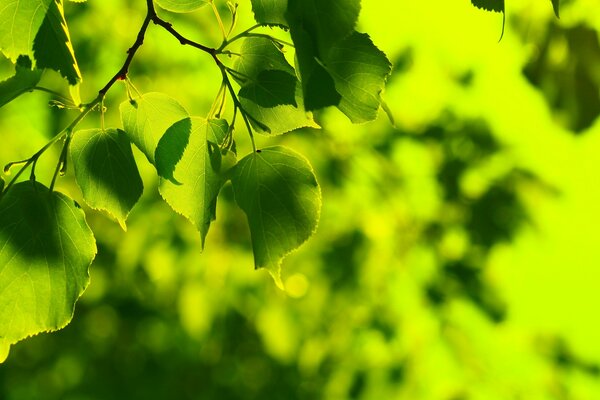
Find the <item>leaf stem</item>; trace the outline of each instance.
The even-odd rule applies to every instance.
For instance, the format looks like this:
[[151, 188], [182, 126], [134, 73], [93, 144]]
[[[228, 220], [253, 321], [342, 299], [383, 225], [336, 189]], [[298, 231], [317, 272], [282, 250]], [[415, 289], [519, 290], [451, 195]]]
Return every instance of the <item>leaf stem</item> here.
[[226, 41], [227, 39], [227, 34], [219, 12], [214, 2], [214, 0], [209, 0], [209, 2], [217, 20], [221, 31], [223, 36], [223, 40]]

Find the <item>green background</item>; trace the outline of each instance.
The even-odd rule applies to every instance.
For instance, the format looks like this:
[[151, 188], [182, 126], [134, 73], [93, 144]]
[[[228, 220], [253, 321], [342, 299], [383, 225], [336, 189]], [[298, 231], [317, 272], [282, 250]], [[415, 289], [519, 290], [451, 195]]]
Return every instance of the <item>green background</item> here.
[[[234, 205], [231, 186], [224, 188], [203, 254], [199, 236], [191, 224], [173, 213], [158, 195], [156, 174], [139, 151], [134, 150], [145, 184], [144, 196], [129, 217], [127, 233], [103, 214], [86, 209], [87, 219], [97, 237], [99, 253], [91, 269], [91, 284], [78, 304], [72, 324], [58, 333], [42, 334], [13, 346], [8, 361], [0, 366], [0, 399], [414, 399], [418, 400], [509, 399], [600, 399], [600, 325], [597, 321], [600, 258], [597, 229], [600, 218], [600, 95], [600, 8], [595, 0], [564, 1], [558, 21], [548, 0], [508, 0], [506, 33], [499, 44], [502, 16], [477, 10], [467, 2], [364, 1], [358, 30], [368, 32], [396, 66], [384, 96], [397, 121], [394, 129], [383, 114], [373, 123], [353, 126], [339, 111], [329, 110], [316, 114], [323, 130], [304, 130], [274, 138], [259, 138], [259, 146], [285, 144], [304, 154], [313, 165], [323, 191], [324, 205], [318, 230], [311, 240], [283, 262], [284, 292], [277, 288], [266, 271], [254, 271], [246, 216]], [[66, 3], [66, 14], [83, 78], [82, 97], [85, 102], [118, 70], [144, 16], [143, 1], [89, 1], [83, 4]], [[182, 46], [165, 32], [152, 25], [129, 75], [140, 92], [161, 91], [179, 100], [192, 114], [206, 115], [220, 84], [220, 74], [208, 55]], [[74, 112], [47, 107], [48, 95], [36, 92], [24, 95], [0, 110], [0, 164], [30, 156], [76, 116]], [[187, 35], [209, 45], [219, 45], [220, 33], [209, 6], [187, 15], [160, 14]], [[106, 126], [120, 127], [118, 106], [126, 97], [124, 85], [116, 85], [107, 96]], [[44, 156], [37, 171], [39, 181], [49, 184], [58, 153]], [[69, 93], [65, 82], [54, 72], [46, 72], [41, 84]], [[56, 187], [82, 202], [71, 172]], [[239, 30], [252, 25], [249, 1], [241, 1]], [[242, 129], [238, 131], [240, 157], [251, 150]], [[80, 127], [99, 127], [99, 115], [92, 113]], [[1, 79], [10, 75], [11, 65], [2, 59]]]

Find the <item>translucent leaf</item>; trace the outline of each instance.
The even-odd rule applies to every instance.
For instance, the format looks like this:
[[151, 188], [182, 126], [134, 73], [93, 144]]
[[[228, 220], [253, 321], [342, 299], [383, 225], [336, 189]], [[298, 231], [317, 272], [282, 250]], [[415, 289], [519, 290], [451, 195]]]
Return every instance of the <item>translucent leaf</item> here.
[[42, 73], [40, 70], [31, 70], [31, 63], [28, 58], [22, 56], [17, 61], [15, 75], [1, 82], [0, 83], [0, 108], [22, 94], [33, 89], [40, 80]]
[[211, 221], [215, 219], [215, 212], [217, 196], [225, 181], [222, 173], [230, 166], [223, 162], [220, 147], [228, 133], [229, 127], [227, 121], [221, 119], [207, 120], [197, 117], [191, 117], [192, 127], [188, 145], [174, 171], [174, 176], [177, 183], [162, 178], [159, 189], [161, 195], [174, 210], [184, 216], [194, 224], [200, 233], [203, 246]]
[[360, 9], [360, 0], [289, 0], [287, 16], [290, 28], [290, 32], [296, 48], [296, 59], [301, 78], [305, 104], [307, 110], [314, 110], [338, 104], [341, 98], [337, 92], [332, 78], [318, 61], [323, 60], [333, 45], [353, 32], [357, 22]]
[[264, 132], [263, 126], [268, 127], [271, 134], [280, 134], [304, 127], [318, 128], [311, 113], [305, 110], [300, 85], [293, 68], [287, 61], [280, 48], [267, 38], [246, 38], [244, 42], [234, 68], [240, 74], [238, 82], [241, 86], [239, 97], [244, 110], [252, 116], [251, 122], [257, 131]]
[[336, 89], [342, 97], [338, 107], [344, 113], [355, 123], [370, 121], [375, 119], [381, 104], [381, 93], [385, 86], [386, 81], [391, 71], [391, 64], [384, 53], [375, 46], [367, 34], [355, 32], [331, 48], [326, 61], [328, 71], [334, 79]]
[[88, 269], [96, 254], [95, 239], [85, 220], [83, 211], [68, 197], [59, 193], [50, 193], [49, 189], [38, 183], [27, 181], [14, 185], [0, 200], [0, 354], [6, 356], [7, 346], [41, 332], [58, 330], [67, 325], [72, 318], [75, 304], [89, 283]]
[[207, 4], [209, 4], [209, 0], [156, 0], [156, 4], [157, 4], [162, 8], [169, 11], [179, 13], [185, 13], [194, 11]]
[[[130, 141], [136, 145], [146, 156], [149, 161], [155, 165], [155, 153], [162, 137], [174, 124], [184, 119], [189, 119], [189, 115], [185, 109], [174, 99], [164, 94], [155, 92], [145, 94], [141, 97], [131, 101], [123, 102], [120, 106], [121, 117], [124, 129]], [[159, 151], [169, 153], [171, 146], [176, 146], [179, 141], [172, 140], [167, 140], [164, 150]], [[185, 133], [178, 132], [176, 128], [183, 128], [182, 124], [173, 128], [177, 131], [170, 133], [170, 136], [185, 136]], [[184, 153], [180, 148], [179, 153]]]
[[252, 0], [252, 9], [254, 13], [255, 19], [259, 24], [287, 26], [285, 15], [288, 5], [288, 0]]
[[73, 137], [70, 146], [76, 180], [82, 191], [84, 199], [91, 208], [106, 211], [118, 221], [122, 228], [126, 229], [125, 221], [130, 211], [143, 193], [143, 184], [134, 159], [130, 144], [124, 132], [116, 129], [109, 129], [104, 131], [100, 129], [91, 129], [76, 132]]
[[3, 0], [0, 9], [0, 48], [4, 54], [14, 62], [15, 62], [20, 55], [25, 55], [33, 60], [33, 41], [45, 18], [47, 10], [54, 0]]
[[321, 205], [321, 192], [311, 166], [303, 156], [285, 147], [275, 146], [250, 154], [239, 161], [232, 172], [232, 182], [236, 202], [246, 214], [250, 228], [256, 268], [267, 268], [278, 284], [281, 284], [280, 275], [280, 262], [287, 254], [296, 249], [312, 235], [318, 223]]
[[59, 72], [68, 81], [70, 85], [75, 85], [81, 81], [81, 75], [70, 39], [68, 28], [64, 16], [63, 6], [61, 0], [51, 1], [48, 7], [48, 10], [34, 40], [33, 49], [36, 62], [36, 68], [40, 69], [45, 68], [49, 68]]

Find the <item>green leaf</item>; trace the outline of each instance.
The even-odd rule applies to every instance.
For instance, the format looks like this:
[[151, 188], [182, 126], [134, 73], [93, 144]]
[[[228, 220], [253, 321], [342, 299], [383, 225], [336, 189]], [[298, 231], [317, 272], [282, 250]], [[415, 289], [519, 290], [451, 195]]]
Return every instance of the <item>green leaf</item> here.
[[319, 62], [325, 58], [332, 46], [353, 32], [357, 22], [360, 11], [360, 0], [289, 0], [288, 12], [286, 16], [289, 23], [291, 36], [296, 48], [296, 58], [301, 78], [306, 109], [314, 110], [338, 104], [341, 98], [335, 87], [333, 80]]
[[[189, 119], [189, 115], [185, 109], [174, 99], [164, 94], [154, 92], [145, 94], [141, 97], [134, 100], [123, 102], [120, 106], [121, 117], [124, 129], [129, 139], [133, 143], [145, 154], [147, 158], [152, 164], [156, 165], [155, 158], [155, 153], [162, 137], [174, 124], [184, 119]], [[176, 146], [175, 140], [167, 140], [160, 152], [168, 153], [171, 146]], [[181, 132], [171, 132], [170, 136], [178, 137], [182, 136]], [[163, 170], [166, 166], [166, 160], [162, 165]], [[184, 127], [182, 125], [178, 125], [175, 129]], [[165, 154], [159, 157], [167, 157]]]
[[381, 93], [385, 86], [387, 78], [391, 72], [391, 64], [384, 53], [375, 46], [367, 34], [356, 32], [332, 47], [327, 57], [326, 63], [328, 71], [334, 79], [336, 89], [342, 96], [338, 108], [348, 116], [353, 123], [367, 122], [375, 119], [381, 104]]
[[504, 0], [471, 0], [472, 4], [477, 7], [483, 9], [487, 11], [499, 12], [504, 13], [505, 11], [505, 5]]
[[26, 55], [33, 61], [33, 41], [45, 18], [48, 9], [54, 0], [3, 0], [0, 9], [0, 48], [5, 55], [14, 63], [20, 55]]
[[98, 129], [75, 131], [70, 146], [76, 180], [82, 191], [84, 199], [91, 208], [98, 210], [105, 210], [116, 219], [124, 230], [126, 230], [125, 221], [130, 211], [143, 193], [143, 184], [134, 159], [130, 144], [124, 132], [116, 129], [102, 130]]
[[[223, 174], [228, 166], [224, 165], [219, 147], [227, 136], [229, 129], [227, 121], [221, 119], [207, 120], [197, 117], [191, 117], [192, 127], [188, 145], [174, 171], [174, 176], [179, 185], [169, 180], [161, 179], [159, 190], [161, 195], [173, 209], [191, 221], [200, 232], [203, 247], [210, 225], [211, 221], [215, 219], [215, 213], [217, 196], [225, 181]], [[229, 152], [227, 157], [233, 157]]]
[[67, 325], [72, 318], [75, 304], [89, 283], [88, 269], [96, 254], [96, 244], [92, 233], [86, 222], [83, 211], [69, 198], [61, 193], [51, 192], [43, 185], [30, 181], [26, 181], [13, 186], [0, 200], [0, 354], [0, 358], [7, 353], [7, 346], [41, 332], [58, 330]]
[[169, 11], [179, 13], [185, 13], [194, 11], [202, 7], [207, 4], [209, 4], [209, 0], [155, 0], [158, 5], [162, 8]]
[[304, 127], [320, 128], [315, 122], [312, 115], [304, 109], [304, 102], [300, 85], [293, 68], [287, 61], [281, 49], [277, 45], [267, 38], [246, 38], [240, 50], [240, 54], [234, 66], [235, 70], [239, 72], [238, 82], [242, 85], [239, 94], [240, 102], [245, 111], [252, 117], [251, 122], [258, 132], [264, 132], [263, 126], [268, 127], [271, 134], [280, 134]]
[[81, 74], [76, 60], [67, 25], [64, 16], [63, 6], [61, 0], [51, 1], [48, 10], [40, 28], [34, 40], [33, 48], [37, 69], [49, 68], [59, 72], [68, 81], [70, 85], [75, 85], [82, 80]]
[[173, 175], [176, 166], [182, 157], [185, 150], [188, 144], [192, 128], [192, 122], [190, 118], [186, 118], [176, 122], [168, 128], [159, 141], [155, 153], [155, 163], [158, 174], [162, 177], [171, 180], [175, 183], [179, 183], [175, 179]]
[[288, 0], [252, 0], [252, 9], [257, 23], [274, 26], [287, 26], [287, 21], [285, 17], [288, 5]]
[[4, 81], [0, 82], [0, 108], [22, 94], [33, 89], [40, 80], [42, 73], [40, 70], [32, 70], [30, 60], [24, 56], [20, 56], [15, 67], [16, 72], [15, 75], [9, 78]]
[[551, 0], [552, 2], [553, 9], [556, 16], [558, 18], [560, 17], [559, 8], [559, 4], [560, 0]]
[[266, 268], [280, 286], [280, 262], [287, 254], [296, 249], [314, 233], [318, 223], [321, 205], [321, 192], [311, 166], [303, 156], [285, 147], [275, 146], [252, 153], [240, 160], [232, 172], [232, 182], [236, 202], [246, 214], [250, 228], [256, 268]]

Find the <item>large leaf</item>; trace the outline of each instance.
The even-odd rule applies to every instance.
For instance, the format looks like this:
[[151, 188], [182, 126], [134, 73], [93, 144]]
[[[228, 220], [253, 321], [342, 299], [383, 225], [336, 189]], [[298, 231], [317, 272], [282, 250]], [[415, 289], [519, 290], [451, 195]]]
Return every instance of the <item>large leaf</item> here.
[[63, 6], [61, 0], [50, 1], [48, 10], [41, 26], [34, 40], [33, 48], [37, 69], [49, 68], [59, 72], [68, 81], [70, 85], [75, 85], [81, 81], [81, 74], [75, 56], [74, 50], [72, 46], [68, 29], [64, 16]]
[[[223, 172], [228, 166], [223, 163], [219, 146], [223, 143], [229, 128], [227, 121], [223, 120], [207, 120], [197, 117], [191, 117], [192, 127], [188, 145], [174, 171], [175, 183], [169, 180], [161, 179], [159, 190], [161, 195], [173, 209], [191, 221], [196, 227], [200, 233], [203, 247], [211, 221], [215, 219], [215, 212], [217, 196], [224, 183]], [[228, 154], [228, 159], [234, 158], [232, 154]]]
[[125, 221], [129, 213], [143, 192], [143, 184], [134, 159], [130, 144], [124, 132], [116, 129], [103, 130], [99, 129], [77, 131], [73, 136], [70, 148], [77, 182], [82, 191], [84, 199], [89, 206], [98, 210], [105, 210], [117, 220], [124, 230], [126, 228]]
[[41, 78], [42, 72], [36, 69], [32, 70], [30, 61], [28, 58], [21, 56], [17, 62], [15, 75], [1, 82], [0, 83], [0, 108], [22, 94], [33, 89], [37, 84]]
[[207, 0], [155, 0], [158, 5], [162, 8], [169, 11], [179, 13], [185, 13], [194, 11], [205, 5], [210, 2]]
[[20, 55], [25, 55], [33, 60], [33, 42], [46, 16], [47, 10], [54, 0], [3, 0], [0, 5], [0, 48], [4, 54], [14, 62], [15, 62]]
[[285, 17], [288, 5], [288, 0], [252, 0], [252, 9], [254, 13], [255, 19], [259, 24], [285, 26], [287, 26], [287, 21]]
[[174, 125], [167, 140], [159, 151], [165, 153], [158, 157], [165, 160], [161, 168], [168, 175], [168, 159], [172, 164], [178, 153], [180, 158], [183, 151], [181, 147], [185, 142], [185, 136], [189, 137], [190, 123], [182, 123], [175, 125], [178, 122], [189, 118], [187, 111], [174, 99], [164, 94], [154, 92], [145, 94], [141, 97], [134, 100], [124, 102], [120, 106], [121, 117], [124, 129], [129, 138], [146, 156], [152, 164], [157, 165], [156, 156], [157, 148], [161, 139], [170, 128]]
[[[238, 82], [241, 86], [239, 97], [244, 110], [252, 116], [251, 122], [257, 131], [264, 131], [264, 126], [268, 127], [271, 134], [280, 134], [304, 127], [319, 127], [314, 121], [312, 114], [305, 110], [299, 82], [296, 77], [294, 69], [287, 61], [281, 49], [268, 38], [246, 38], [240, 50], [240, 54], [234, 66], [235, 70], [239, 72]], [[254, 122], [259, 120], [259, 124]]]
[[343, 112], [355, 123], [366, 122], [375, 119], [381, 104], [381, 99], [380, 95], [385, 86], [386, 81], [391, 71], [391, 64], [384, 53], [375, 46], [367, 34], [355, 32], [331, 48], [326, 61], [327, 69], [334, 80], [336, 89], [342, 97], [338, 107]]
[[85, 220], [83, 211], [68, 197], [59, 193], [50, 193], [49, 189], [38, 183], [27, 181], [14, 185], [0, 200], [0, 358], [7, 350], [7, 346], [37, 333], [61, 329], [71, 320], [76, 302], [89, 283], [88, 269], [96, 253], [95, 239]]
[[232, 172], [232, 183], [236, 201], [246, 214], [250, 228], [256, 268], [266, 268], [280, 285], [280, 264], [284, 256], [296, 249], [312, 235], [316, 228], [320, 214], [321, 200], [320, 189], [310, 164], [303, 156], [285, 147], [275, 146], [255, 152], [241, 159]]

